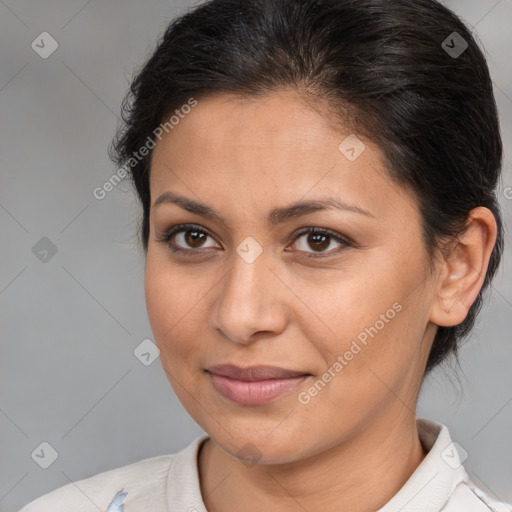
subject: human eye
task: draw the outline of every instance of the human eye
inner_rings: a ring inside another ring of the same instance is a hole
[[[306,235],[305,242],[299,252],[304,252],[306,258],[324,258],[339,254],[350,247],[354,247],[354,243],[347,238],[335,232],[325,228],[311,227],[307,227],[297,233],[295,240],[297,240]],[[336,250],[325,251],[324,249],[328,248],[331,244],[333,241],[339,244],[339,248]],[[306,254],[309,252],[303,248],[305,248],[305,244],[309,244],[313,249],[312,253]]]
[[[204,242],[208,237],[213,238],[209,231],[199,225],[191,224],[179,224],[172,227],[165,231],[162,235],[157,238],[157,242],[166,243],[170,250],[175,253],[179,253],[188,256],[193,256],[204,252],[197,249],[212,247],[213,246],[205,246]]]
[[[298,249],[300,253],[305,253],[304,257],[309,258],[323,258],[332,256],[340,253],[350,247],[354,247],[355,244],[347,238],[331,230],[325,228],[311,227],[306,227],[295,234],[294,240],[299,240]],[[192,256],[207,252],[199,249],[206,249],[217,246],[215,241],[213,245],[205,245],[205,240],[213,237],[208,230],[198,225],[192,224],[180,224],[171,227],[157,238],[157,242],[165,243],[172,252],[182,254],[186,256]],[[338,249],[326,251],[331,245],[333,241],[339,245]],[[308,254],[306,243],[313,248],[312,252]],[[299,238],[304,237],[305,243],[301,244]]]

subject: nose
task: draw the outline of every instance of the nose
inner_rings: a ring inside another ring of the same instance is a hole
[[[264,252],[255,261],[249,262],[243,259],[238,253],[234,253],[232,266],[215,289],[217,293],[216,299],[211,311],[211,325],[229,339],[237,343],[248,344],[253,342],[261,337],[263,332],[268,338],[282,333],[286,326],[287,319],[285,306],[286,294],[290,295],[290,292],[278,276],[276,271],[271,268]]]

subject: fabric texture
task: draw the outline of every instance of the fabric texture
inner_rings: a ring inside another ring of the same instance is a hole
[[[27,504],[19,512],[154,512],[207,512],[200,491],[197,457],[201,444],[208,438],[206,434],[197,438],[180,452],[146,459],[126,466],[100,473],[88,478],[61,487]],[[378,512],[512,512],[512,506],[492,499],[471,481],[461,462],[456,445],[452,442],[447,427],[423,418],[417,418],[418,431],[422,444],[428,452],[425,458],[398,493],[385,505]]]

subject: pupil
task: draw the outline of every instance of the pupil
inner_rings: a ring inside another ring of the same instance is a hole
[[[193,231],[187,231],[185,237],[188,244],[193,247],[199,247],[201,244],[201,238],[205,236],[204,234],[199,232]]]
[[[325,235],[321,234],[314,234],[309,236],[309,238],[313,240],[316,245],[316,248],[323,249],[325,249],[329,245],[328,241],[329,237]],[[321,240],[321,239],[323,239],[323,244]],[[319,241],[320,243],[322,245],[319,245]]]

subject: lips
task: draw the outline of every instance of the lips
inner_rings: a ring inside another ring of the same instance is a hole
[[[266,365],[260,365],[244,368],[231,364],[213,366],[205,370],[209,375],[213,387],[222,396],[239,405],[250,406],[262,405],[273,401],[282,396],[288,394],[302,384],[312,374]]]
[[[225,365],[216,365],[207,369],[208,372],[217,375],[240,381],[253,382],[273,379],[277,379],[281,380],[294,378],[309,375],[308,373],[299,371],[290,370],[272,366],[264,365],[260,365],[244,368],[230,364]]]

